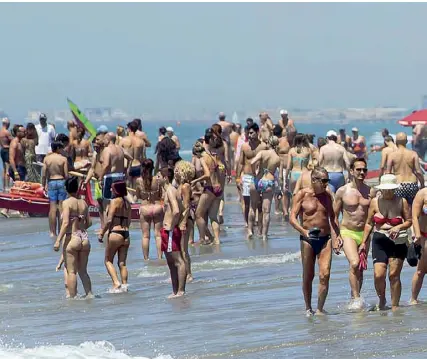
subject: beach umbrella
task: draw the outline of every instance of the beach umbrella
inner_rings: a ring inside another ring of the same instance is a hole
[[[96,135],[96,130],[92,123],[88,120],[84,113],[77,107],[77,105],[67,98],[67,100],[70,110],[71,111],[74,118],[78,125],[85,128],[85,129],[89,134],[90,135],[89,139],[90,143],[95,137]]]
[[[414,111],[409,115],[398,121],[398,125],[399,124],[403,126],[409,126],[411,127],[417,125],[427,125],[427,109],[422,109],[424,110]]]

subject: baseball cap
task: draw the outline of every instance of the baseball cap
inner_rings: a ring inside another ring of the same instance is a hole
[[[220,112],[218,116],[220,118],[225,118],[226,116],[224,112]]]
[[[326,133],[326,137],[330,137],[333,136],[338,137],[336,132],[334,130],[330,130]]]
[[[169,132],[174,132],[174,129],[173,128],[169,126],[169,127],[166,128],[166,131]]]
[[[283,109],[281,110],[280,111],[280,115],[283,115],[288,114],[288,111]]]
[[[108,127],[104,125],[102,125],[97,128],[97,132],[108,132]]]
[[[43,119],[47,120],[47,115],[43,113],[40,113],[39,120]]]
[[[2,118],[2,123],[10,123],[10,121],[7,117],[3,117],[5,118]]]
[[[352,128],[352,132],[359,132],[358,128],[354,127]]]

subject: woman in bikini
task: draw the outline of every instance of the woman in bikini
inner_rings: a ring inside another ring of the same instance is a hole
[[[85,133],[85,129],[80,127],[77,130],[77,137],[72,143],[74,150],[75,157],[74,162],[74,168],[77,170],[82,170],[86,167],[90,165],[90,159],[88,158],[92,156],[92,148],[90,142],[84,139]]]
[[[70,177],[65,182],[65,187],[69,195],[62,205],[62,223],[60,232],[54,244],[54,250],[58,251],[62,242],[63,250],[63,256],[65,260],[65,267],[67,274],[67,286],[70,299],[76,297],[77,293],[77,273],[78,273],[87,296],[92,296],[91,280],[87,272],[88,259],[91,248],[86,229],[92,224],[88,209],[88,205],[84,199],[78,199],[77,194],[79,185],[77,177]]]
[[[277,170],[279,173],[279,182],[283,184],[283,162],[278,154],[279,148],[279,139],[275,136],[270,136],[268,140],[268,149],[260,151],[251,161],[251,165],[256,167],[259,163],[259,171],[256,180],[256,189],[262,201],[262,222],[260,217],[259,220],[260,230],[263,240],[268,240],[268,232],[270,221],[270,216],[272,201],[274,195],[275,179],[275,174]],[[281,184],[278,189],[282,188]]]
[[[411,227],[412,223],[409,206],[406,199],[400,198],[395,195],[395,190],[399,187],[396,176],[392,174],[388,174],[381,177],[380,185],[375,188],[381,191],[380,197],[372,198],[369,208],[368,215],[365,226],[362,243],[359,247],[359,254],[363,252],[367,253],[370,235],[373,229],[374,231],[372,238],[372,255],[374,266],[374,279],[375,287],[379,301],[378,309],[382,310],[386,309],[386,284],[387,268],[390,283],[392,311],[398,309],[401,293],[401,283],[400,276],[403,264],[407,254],[408,237],[407,230]]]
[[[195,174],[194,178],[198,178],[204,175],[204,170],[202,165],[201,160],[202,155],[205,150],[203,142],[203,139],[199,139],[194,145],[192,151],[193,154],[191,162],[195,169]],[[195,215],[198,204],[201,196],[204,190],[204,182],[196,182],[191,188],[191,205],[190,212],[195,221]],[[194,225],[189,231],[189,244],[194,244]],[[208,227],[206,227],[206,237],[209,242],[213,242],[213,236],[210,231]],[[205,220],[207,224],[209,219],[206,212]]]
[[[421,256],[412,280],[412,294],[410,304],[419,304],[418,297],[422,287],[424,277],[427,271],[427,195],[427,188],[423,188],[417,194],[412,205],[412,214],[414,234],[415,236],[414,243],[420,247]]]
[[[231,182],[231,151],[229,143],[223,139],[223,145],[217,150],[217,154],[219,159],[221,163],[225,165],[225,171],[220,171],[220,183],[222,188],[225,188],[226,181]],[[223,217],[225,201],[224,200],[224,191],[221,197],[220,204],[218,212],[218,216],[219,224],[223,224]],[[217,136],[222,137],[222,127],[218,124],[212,125],[212,130],[216,137]]]
[[[207,225],[206,214],[211,221],[214,237],[214,244],[220,244],[219,238],[220,230],[218,218],[218,211],[223,192],[223,188],[220,181],[221,176],[225,171],[225,166],[221,162],[216,151],[223,146],[223,141],[221,137],[214,134],[210,127],[205,133],[205,151],[203,151],[200,158],[204,173],[201,177],[194,179],[191,183],[192,188],[198,182],[205,181],[204,190],[200,198],[196,213],[196,222],[199,232],[201,244],[207,244],[205,239],[207,231]]]
[[[181,251],[185,264],[187,275],[187,281],[192,281],[193,279],[191,269],[191,261],[188,249],[189,241],[189,233],[194,231],[194,217],[191,210],[191,182],[195,176],[195,168],[190,162],[184,161],[180,161],[176,163],[174,173],[174,179],[178,185],[177,189],[178,195],[178,203],[180,215],[178,225],[182,233],[181,242]]]
[[[108,209],[106,223],[99,233],[98,238],[99,242],[103,242],[104,235],[108,230],[108,235],[105,250],[105,265],[110,276],[113,282],[113,286],[112,290],[115,292],[120,290],[127,291],[128,279],[128,271],[126,265],[127,255],[130,243],[129,228],[131,221],[131,205],[126,198],[127,194],[126,182],[123,181],[113,182],[111,186],[114,197],[111,201]],[[113,263],[116,252],[118,255],[118,264],[120,272],[121,282],[119,280],[118,275]]]
[[[307,138],[302,134],[297,134],[294,139],[294,146],[290,150],[288,154],[288,161],[285,180],[289,189],[291,194],[294,193],[295,186],[304,168],[307,168],[307,166],[310,161],[311,155],[311,150]]]
[[[136,197],[141,199],[140,214],[140,221],[142,233],[143,234],[142,245],[143,255],[145,260],[149,260],[150,228],[153,223],[157,250],[157,255],[158,259],[162,259],[161,240],[160,230],[163,226],[164,210],[162,200],[162,184],[159,176],[153,177],[154,164],[151,159],[144,159],[141,164],[141,177],[136,180]]]

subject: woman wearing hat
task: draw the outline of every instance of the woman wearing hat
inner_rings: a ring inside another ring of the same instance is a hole
[[[400,276],[403,264],[407,254],[408,246],[408,237],[407,230],[412,226],[412,221],[408,203],[404,198],[400,198],[395,195],[395,190],[399,187],[396,176],[388,174],[381,177],[380,185],[376,187],[382,193],[377,197],[372,199],[369,209],[368,215],[364,230],[362,243],[359,247],[359,253],[364,251],[368,254],[369,241],[369,237],[373,229],[372,244],[372,255],[374,266],[374,277],[375,287],[379,300],[378,310],[382,310],[386,309],[386,296],[385,298],[387,268],[390,283],[391,293],[392,310],[398,309],[401,293],[401,283]]]

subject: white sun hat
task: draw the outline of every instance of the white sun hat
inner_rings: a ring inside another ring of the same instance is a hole
[[[174,132],[174,129],[173,128],[169,126],[169,127],[166,128],[166,131],[169,132]]]
[[[391,174],[386,174],[381,177],[380,185],[376,186],[376,189],[381,190],[391,190],[396,189],[400,186],[399,185],[397,182],[397,178],[395,175]]]
[[[287,116],[288,112],[288,111],[283,109],[281,110],[280,111],[280,115],[285,115],[286,114]]]
[[[326,137],[330,137],[333,136],[338,137],[337,133],[333,130],[330,130],[326,133]]]

